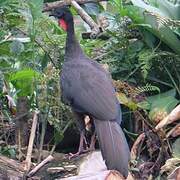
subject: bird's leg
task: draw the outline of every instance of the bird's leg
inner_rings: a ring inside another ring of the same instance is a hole
[[[95,149],[96,138],[96,134],[95,131],[91,137],[91,141],[90,144],[89,151],[94,151]]]
[[[83,130],[80,134],[80,140],[79,147],[77,152],[73,154],[74,153],[69,153],[69,159],[77,157],[82,154],[87,152],[87,143],[84,131]]]
[[[87,143],[85,135],[85,123],[84,118],[86,117],[82,114],[75,112],[74,111],[74,116],[76,120],[76,123],[80,131],[80,138],[79,147],[77,153],[73,154],[74,153],[69,153],[70,156],[69,157],[70,159],[78,156],[83,153],[88,152],[86,151],[87,147]]]
[[[89,148],[89,151],[94,151],[95,149],[96,137],[95,126],[93,120],[93,119],[94,118],[90,117],[89,116],[91,125],[91,130],[92,134]]]
[[[78,152],[80,153],[81,152],[84,150],[84,145],[87,146],[87,141],[86,140],[84,131],[83,131],[80,133],[80,143],[79,144]],[[84,144],[84,143],[86,143]]]
[[[79,148],[78,149],[83,149],[84,150],[88,148],[88,144],[86,139],[85,132],[84,132],[85,130],[82,132],[80,133],[80,144],[79,144]],[[83,141],[81,142],[81,141]],[[81,148],[81,147],[83,147]],[[81,144],[82,143],[82,144]]]
[[[73,158],[77,157],[82,154],[85,153],[92,151],[93,151],[95,150],[96,136],[95,130],[92,136],[91,137],[90,145],[88,149],[88,146],[85,135],[84,130],[82,133],[81,131],[80,137],[80,141],[79,145],[78,152],[74,154],[72,153],[68,154],[70,155],[69,157],[70,159]],[[85,148],[84,146],[85,144]]]

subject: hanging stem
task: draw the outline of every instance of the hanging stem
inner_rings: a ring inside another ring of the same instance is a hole
[[[177,85],[174,79],[169,71],[166,67],[167,66],[163,65],[165,69],[171,80],[174,85],[174,86],[176,89],[180,97],[180,90]]]

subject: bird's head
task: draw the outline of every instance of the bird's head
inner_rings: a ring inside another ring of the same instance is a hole
[[[66,32],[68,28],[68,24],[73,22],[73,17],[68,7],[66,6],[58,8],[57,8],[53,10],[50,14],[50,16],[53,16],[58,19],[59,26],[62,27]]]

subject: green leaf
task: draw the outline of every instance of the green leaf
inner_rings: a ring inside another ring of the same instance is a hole
[[[137,104],[134,102],[123,93],[117,93],[116,95],[120,103],[123,104],[134,111],[135,110],[137,109]]]
[[[118,8],[119,10],[123,10],[123,4],[122,0],[110,0],[110,1],[113,6],[113,8]]]
[[[6,156],[8,156],[12,158],[15,158],[16,156],[16,152],[14,148],[5,147],[1,147],[3,148],[0,148],[0,154],[2,154]]]
[[[8,149],[9,156],[12,158],[16,158],[16,152],[14,148],[9,148],[11,149]]]
[[[136,41],[135,41],[129,44],[129,50],[132,52],[139,52],[141,49],[142,51],[142,49],[144,45],[142,42],[143,41],[138,40]]]
[[[62,133],[59,131],[55,130],[54,133],[54,139],[56,144],[57,144],[62,141],[62,140],[64,137],[63,133]]]
[[[167,25],[166,25],[161,17],[165,16],[161,14],[164,14],[158,9],[144,3],[143,1],[139,0],[138,1],[134,1],[136,2],[135,5],[137,5],[137,2],[140,2],[140,5],[136,6],[126,6],[127,12],[126,10],[126,15],[128,15],[135,23],[140,24],[146,24],[149,26],[144,26],[144,28],[145,28],[160,39],[161,40],[168,46],[172,49],[178,54],[180,54],[180,41],[174,31]],[[150,13],[153,12],[152,14]]]
[[[42,16],[43,2],[43,0],[29,0],[28,2],[31,12],[33,19],[35,20]]]
[[[99,7],[97,3],[87,3],[82,6],[83,8],[88,14],[96,16],[99,14]]]
[[[0,94],[3,90],[4,83],[3,80],[4,82],[4,77],[2,72],[0,70]]]
[[[41,77],[40,76],[39,73],[38,73],[35,71],[31,69],[26,69],[18,71],[14,73],[11,73],[9,79],[9,80],[13,85],[16,89],[18,91],[20,91],[16,94],[19,96],[27,96],[32,94],[34,90],[35,86],[35,80],[36,80]]]
[[[3,56],[1,55],[6,55],[10,56],[11,55],[10,50],[10,46],[11,42],[4,41],[6,42],[1,42],[0,45],[0,55]]]
[[[161,109],[165,109],[164,110],[169,113],[170,112],[171,112],[174,107],[180,102],[175,98],[176,92],[174,89],[171,90],[164,93],[159,94],[154,96],[151,96],[147,98],[147,102],[150,104],[151,108],[150,108],[152,112],[155,108]]]
[[[131,1],[133,4],[134,5],[141,8],[145,9],[147,11],[159,14],[159,15],[164,16],[171,18],[176,19],[178,20],[180,17],[180,12],[179,14],[180,6],[180,5],[176,5],[166,0],[157,0],[154,2],[150,0],[149,1],[148,0],[149,4],[146,3],[142,0],[131,0]]]
[[[148,32],[145,28],[141,28],[142,30],[144,40],[148,46],[152,49],[156,46],[155,45],[157,39],[153,34]]]
[[[180,138],[179,138],[173,143],[172,147],[173,153],[173,157],[178,158],[180,158]]]
[[[39,75],[37,72],[31,69],[23,69],[25,70],[21,70],[11,74],[11,76],[9,80],[11,81],[15,81],[18,80],[16,81],[20,80],[33,79],[34,77],[38,77]]]
[[[149,103],[147,101],[144,101],[140,102],[136,105],[140,108],[146,110],[150,110],[150,106],[151,107]]]
[[[162,109],[166,111],[168,113],[172,111],[173,109],[179,102],[175,97],[176,93],[176,91],[177,90],[173,89],[168,91],[167,92],[158,94],[159,95],[150,96],[144,101],[141,102],[136,105],[141,108],[146,110],[150,110],[150,115],[154,110],[155,109]]]
[[[148,101],[152,102],[157,99],[162,98],[164,98],[170,96],[175,97],[176,93],[176,90],[174,89],[172,89],[170,90],[160,94],[148,97]]]

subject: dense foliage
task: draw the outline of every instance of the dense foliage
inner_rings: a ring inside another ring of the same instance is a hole
[[[105,10],[101,5],[93,4],[85,5],[84,8],[97,22],[100,15],[104,17],[109,26],[105,27],[107,39],[102,41],[100,38],[94,39],[82,39],[81,33],[89,29],[81,20],[76,29],[77,35],[84,50],[87,54],[99,62],[108,66],[116,85],[118,97],[123,105],[124,119],[132,125],[126,126],[126,131],[132,143],[137,135],[144,131],[143,123],[136,130],[132,127],[138,119],[137,112],[141,112],[152,129],[160,121],[173,110],[175,106],[179,103],[180,93],[180,8],[179,1],[157,0],[110,0]],[[0,108],[0,129],[3,128],[5,123],[13,124],[15,123],[12,111],[17,111],[15,105],[19,98],[26,97],[30,106],[29,111],[39,110],[41,129],[45,129],[47,122],[54,126],[54,144],[58,143],[62,140],[64,132],[71,124],[73,118],[70,109],[62,104],[60,100],[61,96],[59,81],[59,75],[63,61],[65,39],[66,35],[57,25],[55,19],[48,17],[48,13],[42,13],[43,5],[43,0],[0,0]],[[4,152],[15,155],[16,153],[13,148],[7,148],[10,142],[8,133],[0,133],[0,140],[5,141],[6,145],[0,148],[0,153]],[[179,140],[177,139],[173,145],[174,157],[179,157],[180,152],[178,146]],[[41,130],[40,144],[43,144],[43,137],[45,133]],[[134,167],[140,162],[138,158],[132,163]],[[150,157],[151,161],[155,157]],[[165,129],[165,133],[169,130]]]

